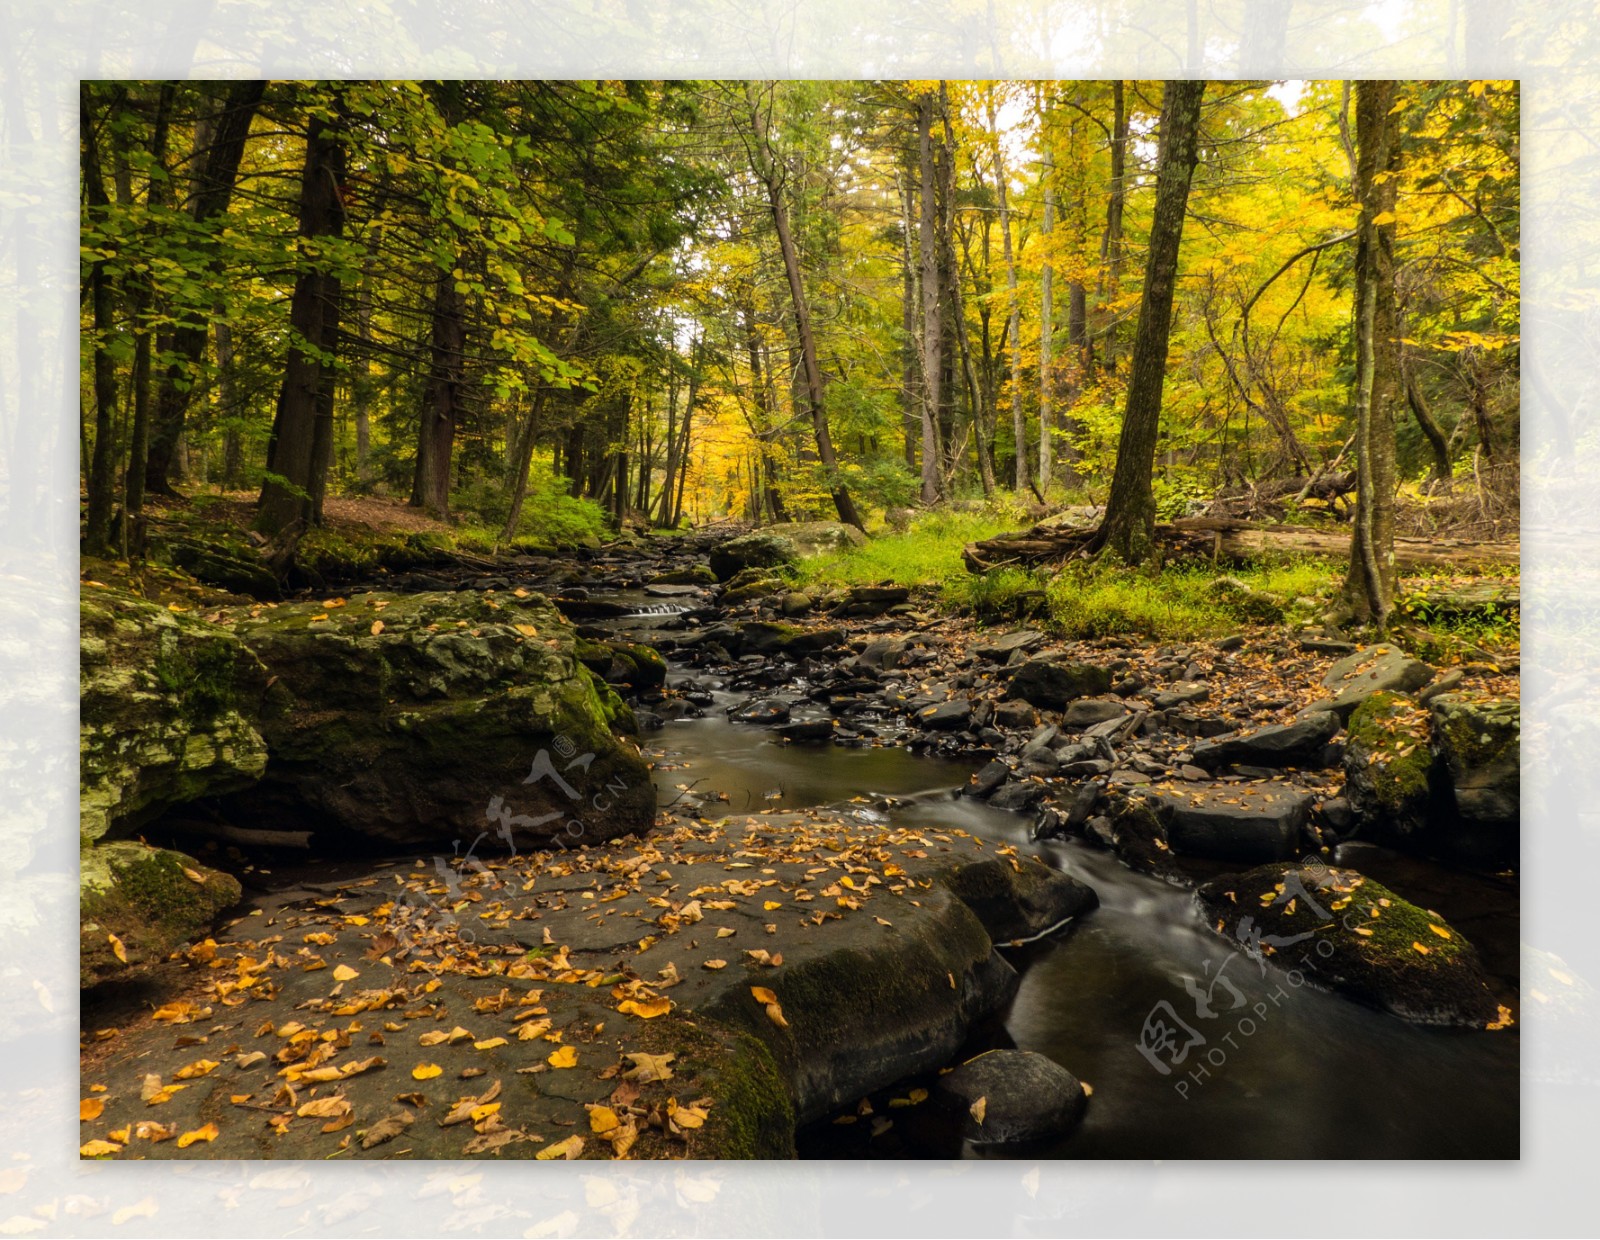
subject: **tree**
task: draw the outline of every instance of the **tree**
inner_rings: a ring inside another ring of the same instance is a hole
[[[1399,364],[1394,275],[1394,242],[1398,146],[1393,115],[1397,85],[1391,81],[1363,81],[1356,83],[1356,198],[1360,210],[1355,261],[1356,355],[1355,404],[1357,423],[1354,448],[1357,462],[1358,489],[1349,568],[1341,595],[1352,620],[1384,630],[1393,606],[1395,579],[1394,541],[1396,404],[1399,398]]]
[[[930,90],[922,92],[917,104],[920,200],[918,240],[922,313],[920,341],[921,377],[920,389],[921,501],[929,506],[939,501],[940,493],[938,420],[941,396],[943,326],[941,314],[940,267],[938,259],[936,194],[932,129],[936,106],[935,94]]]
[[[1205,83],[1197,81],[1172,81],[1164,86],[1156,174],[1157,186],[1139,316],[1130,363],[1130,376],[1112,483],[1105,516],[1093,546],[1110,550],[1132,565],[1145,561],[1153,551],[1155,512],[1152,478],[1160,420],[1180,246],[1192,174],[1198,160],[1199,114]]]

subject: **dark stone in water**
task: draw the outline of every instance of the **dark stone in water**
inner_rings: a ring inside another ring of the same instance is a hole
[[[754,699],[730,710],[729,716],[733,721],[760,724],[784,723],[789,719],[791,710],[790,704],[780,699]]]
[[[960,1115],[961,1135],[967,1141],[981,1145],[1001,1145],[1058,1137],[1072,1130],[1081,1120],[1089,1101],[1082,1085],[1071,1073],[1044,1055],[1029,1051],[1002,1049],[985,1052],[940,1078],[937,1089],[942,1106]]]

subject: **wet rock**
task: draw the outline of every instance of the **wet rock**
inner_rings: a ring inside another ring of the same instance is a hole
[[[971,703],[963,698],[954,698],[941,703],[925,707],[918,711],[915,717],[920,726],[937,731],[956,731],[965,727],[971,715]]]
[[[781,654],[794,660],[843,644],[845,636],[842,630],[835,628],[808,629],[776,622],[750,621],[740,626],[744,646],[747,650],[766,656]]]
[[[1332,712],[1316,712],[1299,718],[1286,725],[1273,725],[1196,744],[1193,753],[1195,764],[1212,770],[1229,765],[1248,764],[1266,767],[1312,767],[1321,765],[1327,744],[1339,730],[1339,717]]]
[[[1427,685],[1434,677],[1433,669],[1391,644],[1382,644],[1358,650],[1333,664],[1323,678],[1323,684],[1332,696],[1306,708],[1307,712],[1332,711],[1345,721],[1364,702],[1377,693],[1413,693]]]
[[[1063,709],[1070,701],[1109,691],[1111,676],[1105,668],[1087,664],[1043,659],[1031,659],[1019,666],[1006,689],[1005,698],[1024,700],[1034,706],[1047,709]]]
[[[792,710],[789,703],[780,699],[763,698],[749,701],[730,709],[729,717],[732,721],[756,724],[774,724],[788,722]]]
[[[1048,1139],[1069,1133],[1081,1120],[1089,1102],[1082,1085],[1071,1073],[1045,1056],[1031,1051],[1002,1049],[985,1052],[938,1079],[937,1094],[943,1106],[960,1117],[962,1138],[977,1145],[999,1145]]]
[[[1429,702],[1433,748],[1437,756],[1436,809],[1440,824],[1439,834],[1452,857],[1480,864],[1515,863],[1520,847],[1520,702],[1515,699],[1495,699],[1463,693],[1446,693]]]
[[[742,570],[750,568],[772,568],[794,563],[801,557],[794,543],[785,537],[768,532],[743,535],[729,540],[713,549],[708,558],[709,567],[719,581],[729,581]]]
[[[969,782],[963,789],[964,794],[980,798],[987,797],[1010,778],[1010,769],[1004,761],[992,760],[969,778]]]
[[[667,571],[651,577],[648,584],[654,586],[670,585],[689,586],[711,585],[716,583],[718,579],[716,573],[707,565],[697,564],[688,567]]]
[[[1092,698],[1087,698],[1070,702],[1062,714],[1062,728],[1069,730],[1080,730],[1112,720],[1122,719],[1129,714],[1128,708],[1124,702]]]
[[[1177,790],[1157,789],[1148,794],[1149,803],[1162,820],[1171,849],[1180,854],[1227,861],[1250,862],[1284,859],[1293,856],[1313,799],[1312,794],[1289,785],[1210,784]]]
[[[1114,762],[1108,759],[1093,758],[1061,763],[1058,773],[1063,777],[1082,778],[1105,774],[1113,768]]]
[[[779,736],[791,741],[815,741],[831,739],[834,731],[834,722],[830,719],[796,721],[782,724],[774,728],[774,732]]]
[[[989,797],[989,804],[996,808],[1020,812],[1030,809],[1043,798],[1045,791],[1043,785],[1030,781],[1012,780],[1001,787]]]
[[[1434,763],[1428,711],[1409,698],[1387,691],[1369,695],[1350,717],[1345,758],[1345,795],[1359,821],[1355,833],[1362,839],[1402,848],[1423,846],[1428,832],[1431,809],[1431,774]]]
[[[1482,1028],[1497,1021],[1498,1007],[1474,947],[1436,914],[1410,903],[1382,885],[1352,870],[1287,862],[1218,878],[1200,887],[1196,896],[1210,929],[1266,961],[1300,973],[1311,985],[1331,989],[1415,1023]]]

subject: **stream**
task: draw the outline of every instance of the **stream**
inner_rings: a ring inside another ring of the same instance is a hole
[[[1205,930],[1188,891],[1125,868],[1110,854],[1071,839],[1036,844],[1054,865],[1094,887],[1101,906],[1043,942],[1007,951],[1022,984],[1003,1021],[1012,1045],[1052,1057],[1094,1088],[1084,1122],[1065,1140],[1026,1150],[1027,1157],[1106,1158],[1516,1158],[1519,1147],[1518,1038],[1416,1026],[1261,967]],[[646,750],[658,763],[657,789],[663,807],[684,797],[683,784],[705,799],[726,794],[726,814],[832,805],[849,812],[886,813],[896,824],[962,829],[990,841],[1027,846],[1029,819],[956,795],[972,765],[911,754],[903,749],[778,742],[764,727],[726,721],[725,708],[746,696],[718,691],[704,718],[678,720],[646,736]],[[1437,909],[1472,937],[1498,987],[1515,992],[1517,908],[1514,888],[1362,846],[1346,846],[1334,861],[1354,865]],[[1139,1050],[1141,1029],[1160,1003],[1198,1035],[1183,1064],[1164,1076]],[[821,1125],[800,1148],[811,1157],[846,1156]],[[1191,977],[1201,995],[1217,976],[1207,1018],[1199,1016],[1183,981]],[[911,1144],[894,1148],[901,1155],[954,1154]],[[967,1157],[1006,1157],[968,1146]]]

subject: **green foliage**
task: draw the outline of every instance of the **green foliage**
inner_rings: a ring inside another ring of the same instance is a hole
[[[552,473],[543,463],[535,461],[530,469],[526,498],[522,507],[514,541],[554,547],[571,547],[604,535],[606,528],[606,512],[592,499],[571,497],[568,480]],[[472,525],[480,526],[487,532],[488,546],[483,549],[492,552],[509,510],[509,495],[500,479],[481,478],[458,487],[452,496],[452,507]]]
[[[951,582],[968,576],[960,555],[965,543],[991,537],[1014,526],[1014,522],[1004,515],[936,510],[919,518],[905,534],[888,534],[869,539],[864,545],[804,561],[800,567],[801,585],[891,584],[910,586]]]

